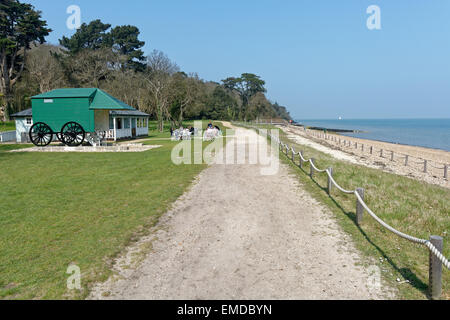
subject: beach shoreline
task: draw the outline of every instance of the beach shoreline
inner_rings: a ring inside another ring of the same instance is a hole
[[[283,131],[295,139],[295,136],[301,137],[321,146],[322,150],[338,158],[362,165],[392,173],[407,176],[425,182],[450,188],[450,183],[448,178],[444,179],[444,166],[447,165],[447,176],[450,176],[450,152],[444,150],[378,141],[351,137],[334,133],[327,133],[328,139],[323,138],[323,132],[307,130],[306,133],[303,127],[289,126],[287,127],[280,127]],[[322,134],[322,137],[318,137],[317,134]],[[372,154],[369,152],[372,146]],[[425,166],[425,160],[427,160],[427,164]],[[344,141],[347,143],[344,147]],[[406,161],[406,155],[409,157]],[[339,145],[339,138],[341,142]]]

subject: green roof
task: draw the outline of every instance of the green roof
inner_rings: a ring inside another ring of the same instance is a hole
[[[56,89],[52,91],[38,95],[32,97],[32,99],[46,99],[69,98],[91,98],[93,99],[90,105],[90,109],[95,110],[135,110],[135,109],[114,97],[105,92],[100,89],[94,88],[66,88],[64,89]]]
[[[98,90],[94,88],[65,88],[63,89],[57,89],[38,95],[32,97],[32,99],[42,99],[63,98],[88,98],[92,96]]]
[[[94,109],[115,110],[135,110],[135,109],[114,97],[99,89],[98,88],[93,101],[91,104],[90,109]]]

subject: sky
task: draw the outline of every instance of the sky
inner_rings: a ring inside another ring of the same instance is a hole
[[[46,41],[56,44],[63,35],[70,36],[75,32],[67,28],[66,21],[69,16],[66,11],[70,5],[79,5],[83,23],[98,19],[113,25],[135,25],[141,30],[141,40],[147,42],[144,50],[147,54],[155,49],[163,51],[186,72],[195,72],[204,80],[217,81],[244,73],[255,73],[265,80],[268,98],[287,107],[294,119],[335,119],[339,117],[347,119],[428,118],[450,118],[450,0],[292,0],[229,0],[225,1],[213,0],[132,0],[128,1],[110,0],[22,0],[34,4],[53,31]],[[368,30],[367,25],[367,8],[371,5],[379,6],[381,14],[381,30]]]

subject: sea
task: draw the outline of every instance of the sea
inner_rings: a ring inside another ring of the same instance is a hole
[[[450,151],[450,119],[376,119],[366,120],[360,119],[344,120],[302,120],[300,119],[296,121],[303,125],[313,127],[318,127],[330,129],[335,129],[354,130],[359,132],[353,133],[342,133],[342,135],[359,138],[406,145],[417,146]]]

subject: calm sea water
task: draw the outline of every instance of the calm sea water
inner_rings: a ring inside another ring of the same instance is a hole
[[[450,152],[450,119],[389,119],[387,120],[296,120],[300,123],[309,126],[314,126],[335,129],[341,129],[358,130],[364,132],[358,133],[342,134],[347,136],[393,143],[425,147],[445,150]]]

